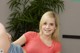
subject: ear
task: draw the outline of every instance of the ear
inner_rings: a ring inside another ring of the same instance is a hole
[[[8,38],[11,42],[11,40],[12,38],[10,34],[8,33],[7,32]]]

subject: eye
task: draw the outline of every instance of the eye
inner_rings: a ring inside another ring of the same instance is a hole
[[[48,24],[46,23],[45,21],[44,25]]]
[[[51,23],[49,24],[52,26],[55,24]]]

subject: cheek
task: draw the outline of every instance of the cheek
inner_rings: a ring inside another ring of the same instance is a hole
[[[45,28],[47,26],[43,25],[42,25],[41,29]]]
[[[43,31],[45,27],[46,26],[42,26],[41,29]]]
[[[56,28],[55,26],[53,27],[50,28],[53,30],[53,31],[57,29]]]
[[[46,27],[44,26],[42,26],[41,29],[42,33],[44,31]]]

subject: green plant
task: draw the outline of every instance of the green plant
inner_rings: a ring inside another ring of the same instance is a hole
[[[39,25],[39,21],[43,13],[47,11],[52,10],[58,13],[61,11],[63,11],[64,7],[64,4],[62,0],[11,0],[7,3],[11,5],[9,7],[11,11],[11,13],[9,17],[9,23],[8,21],[9,26],[7,28],[11,31],[9,32],[14,32],[14,35],[12,35],[13,39],[13,41],[20,37],[24,32],[32,30],[30,31],[38,31]]]

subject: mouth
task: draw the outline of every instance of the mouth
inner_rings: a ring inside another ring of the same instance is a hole
[[[52,30],[45,30],[45,32],[50,32]]]

